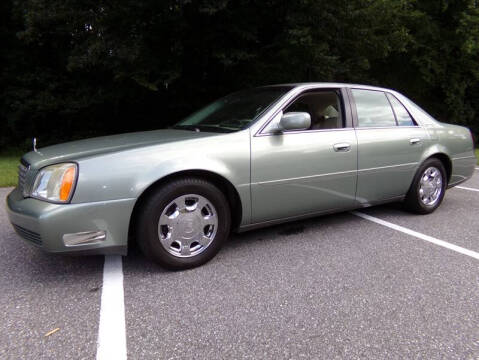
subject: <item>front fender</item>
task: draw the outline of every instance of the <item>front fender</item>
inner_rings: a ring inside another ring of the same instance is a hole
[[[250,139],[249,130],[190,140],[180,141],[154,146],[150,146],[113,153],[95,156],[78,160],[79,168],[79,174],[78,183],[71,203],[80,203],[124,199],[137,199],[149,186],[168,175],[187,170],[200,170],[212,172],[228,180],[237,190],[244,207],[249,207],[250,201],[249,183],[250,179]],[[244,214],[249,214],[250,210],[244,208]]]

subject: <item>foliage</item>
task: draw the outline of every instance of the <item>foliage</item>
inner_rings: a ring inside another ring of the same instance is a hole
[[[1,15],[0,42],[4,50],[0,55],[0,146],[24,146],[35,135],[41,145],[77,138],[111,133],[165,127],[212,99],[238,89],[273,83],[312,81],[333,81],[358,82],[388,86],[403,91],[441,120],[467,125],[479,134],[479,9],[476,0],[267,0],[263,1],[241,0],[116,0],[3,0],[0,5]]]
[[[18,167],[19,161],[21,154],[15,155],[10,154],[8,155],[0,154],[0,187],[13,186],[17,185],[18,175]]]

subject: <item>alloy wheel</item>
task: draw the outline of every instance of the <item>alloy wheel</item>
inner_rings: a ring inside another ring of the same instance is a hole
[[[441,171],[435,167],[431,166],[426,169],[423,173],[420,180],[419,187],[419,196],[420,200],[424,205],[429,206],[434,206],[439,200],[443,190],[443,180]]]
[[[167,252],[177,257],[183,258],[197,255],[203,252],[211,244],[215,237],[218,226],[218,222],[217,211],[211,202],[203,196],[195,194],[188,194],[177,197],[164,208],[161,214],[158,225],[158,234],[160,242]]]

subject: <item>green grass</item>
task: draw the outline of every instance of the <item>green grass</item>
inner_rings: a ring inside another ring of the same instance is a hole
[[[479,148],[475,150],[475,154],[477,159],[477,163],[479,166]]]
[[[6,154],[0,154],[0,187],[14,186],[17,184],[18,168],[19,163],[21,155],[17,154],[8,153]]]

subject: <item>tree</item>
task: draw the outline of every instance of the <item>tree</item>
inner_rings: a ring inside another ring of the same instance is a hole
[[[389,86],[401,90],[415,99],[439,118],[471,126],[477,131],[478,98],[477,71],[479,29],[478,10],[474,0],[449,1],[417,0],[338,0],[334,2],[323,0],[267,0],[259,2],[248,0],[123,0],[113,1],[8,0],[2,3],[3,25],[0,40],[9,51],[1,54],[2,71],[0,75],[3,91],[0,106],[1,125],[0,146],[16,144],[34,136],[41,137],[40,144],[109,133],[159,128],[169,125],[193,110],[217,97],[238,89],[273,83],[312,81],[335,81],[358,82]]]

